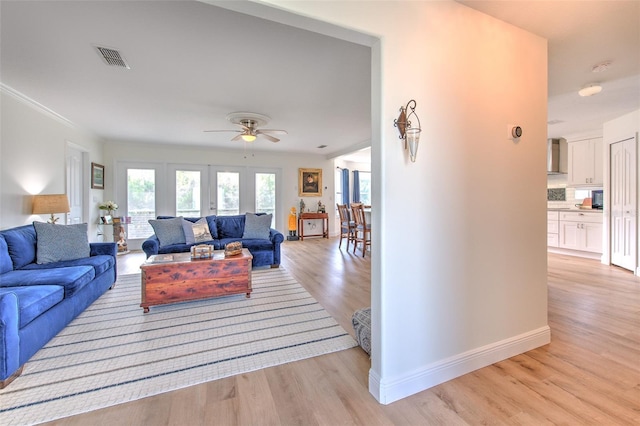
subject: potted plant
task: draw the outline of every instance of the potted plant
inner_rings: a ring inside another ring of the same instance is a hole
[[[114,211],[118,209],[118,204],[113,201],[108,201],[102,203],[98,206],[100,210],[107,210],[107,214],[108,216],[112,216],[114,212]]]

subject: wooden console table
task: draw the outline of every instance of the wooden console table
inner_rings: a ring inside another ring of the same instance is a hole
[[[322,219],[322,234],[307,234],[306,237],[317,236],[321,236],[324,238],[329,238],[328,225],[329,219],[328,213],[309,213],[300,213],[298,220],[298,228],[300,240],[304,240],[305,235],[304,230],[304,220],[318,219]]]

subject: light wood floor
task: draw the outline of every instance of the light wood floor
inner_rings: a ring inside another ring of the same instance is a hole
[[[378,404],[367,390],[369,359],[359,347],[352,349],[220,380],[96,411],[51,423],[62,425],[328,425],[346,424],[369,425],[452,425],[464,424],[519,425],[563,424],[568,425],[640,425],[640,279],[625,270],[601,265],[598,261],[549,254],[549,322],[552,332],[551,344],[479,370],[386,406]],[[350,316],[357,309],[370,304],[370,257],[363,257],[337,249],[337,239],[308,239],[303,242],[286,242],[283,247],[283,266],[351,333]],[[119,273],[136,272],[144,256],[134,253],[119,257]]]

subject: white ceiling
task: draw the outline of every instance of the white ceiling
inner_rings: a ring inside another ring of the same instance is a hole
[[[230,112],[245,111],[268,115],[272,120],[263,127],[288,130],[277,144],[258,138],[254,148],[325,154],[338,153],[368,145],[371,139],[370,108],[370,48],[195,1],[69,1],[17,2],[1,1],[1,80],[4,85],[36,101],[74,123],[109,140],[173,143],[243,149],[243,142],[230,142],[235,133],[204,133],[204,129],[239,129],[224,119]],[[99,45],[117,49],[131,66],[130,70],[107,66],[92,45]]]
[[[364,147],[370,143],[370,48],[196,1],[68,1],[0,1],[0,75],[3,86],[30,98],[78,125],[107,139],[159,143],[173,143],[242,149],[242,142],[229,142],[235,134],[203,133],[204,129],[234,129],[224,116],[233,111],[250,111],[272,117],[266,127],[288,130],[277,145],[261,138],[254,144],[255,150],[264,149],[323,154],[328,157]],[[458,1],[549,39],[549,120],[563,121],[549,126],[549,137],[558,137],[601,129],[603,122],[640,108],[640,1]],[[130,70],[105,66],[92,46],[99,45],[118,49],[131,66]],[[578,97],[577,90],[592,81],[602,82],[603,93],[587,98]],[[590,67],[605,60],[613,61],[608,72],[593,74]]]

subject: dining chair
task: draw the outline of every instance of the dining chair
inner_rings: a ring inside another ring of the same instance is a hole
[[[343,238],[347,238],[347,245],[346,250],[349,251],[349,243],[353,241],[355,245],[355,223],[350,217],[349,209],[346,204],[335,204],[337,205],[340,221],[340,225],[341,229],[339,247],[340,249]]]
[[[371,245],[371,225],[367,224],[366,217],[363,205],[360,203],[352,203],[351,208],[355,225],[355,232],[354,249],[353,251],[355,254],[358,243],[362,243],[362,253],[364,258],[367,247]]]

